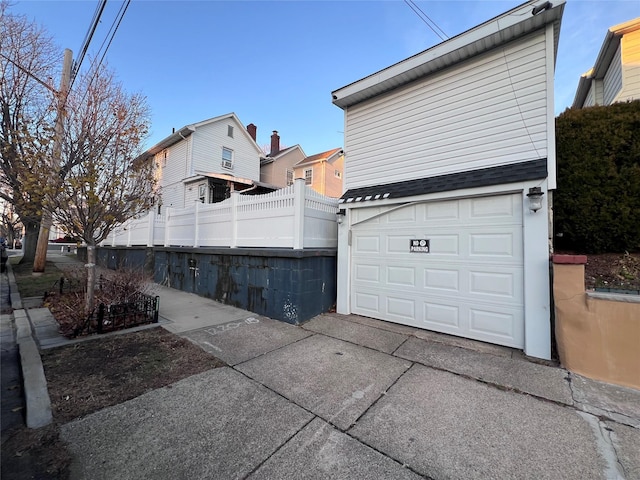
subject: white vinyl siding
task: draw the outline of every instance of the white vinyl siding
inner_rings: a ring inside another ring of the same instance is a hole
[[[159,182],[159,186],[161,187],[162,203],[164,207],[179,208],[183,208],[184,204],[184,198],[182,180],[185,176],[186,170],[189,163],[189,137],[187,140],[179,142],[166,149],[155,156],[157,162],[161,165],[164,160],[164,151],[167,155],[166,166],[162,167]]]
[[[618,101],[635,100],[640,99],[640,30],[628,33],[624,36],[621,41],[623,49],[622,54],[622,62],[623,90],[617,99]]]
[[[199,126],[193,134],[193,173],[203,172],[210,173],[232,174],[233,176],[257,181],[260,181],[260,154],[247,136],[238,131],[242,126],[238,124],[233,138],[228,136],[228,120]],[[233,171],[222,167],[222,147],[226,147],[233,151]]]
[[[583,107],[587,107],[594,106],[595,104],[595,95],[594,91],[595,83],[596,82],[592,81],[588,92],[583,104]]]
[[[345,150],[348,154],[345,173],[346,189],[381,183],[387,183],[543,158],[547,156],[547,123],[545,31],[541,30],[524,38],[404,87],[348,108],[346,112]]]
[[[604,77],[603,84],[604,82],[604,90],[603,99],[604,105],[609,105],[614,102],[616,97],[622,88],[622,79],[621,56],[621,48],[619,46],[613,59]]]
[[[199,201],[199,184],[206,184],[202,181],[198,183],[194,182],[190,183],[184,186],[185,191],[184,192],[185,199],[184,204],[184,208],[191,207],[193,206],[195,202]],[[206,197],[205,202],[206,204]]]

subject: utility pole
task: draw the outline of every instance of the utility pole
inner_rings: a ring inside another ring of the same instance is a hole
[[[61,78],[60,89],[57,93],[57,115],[54,132],[54,140],[51,164],[51,175],[58,175],[61,159],[63,138],[64,132],[65,110],[71,77],[73,59],[73,55],[71,49],[65,49],[62,73]],[[49,232],[52,224],[52,214],[44,209],[40,226],[33,267],[33,272],[37,273],[41,273],[45,271]]]

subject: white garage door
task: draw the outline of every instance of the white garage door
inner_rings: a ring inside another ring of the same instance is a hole
[[[459,336],[520,348],[524,347],[522,203],[521,195],[515,194],[416,204],[394,209],[386,206],[386,212],[380,207],[353,209],[351,246],[352,267],[351,312],[358,314]],[[424,251],[410,252],[411,240],[428,240],[428,253]]]

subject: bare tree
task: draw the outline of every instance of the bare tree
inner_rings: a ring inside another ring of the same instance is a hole
[[[105,240],[113,230],[128,220],[149,210],[156,200],[155,187],[155,166],[152,161],[135,161],[142,151],[142,141],[147,135],[150,118],[145,96],[138,94],[127,94],[109,69],[103,66],[94,67],[78,79],[67,100],[68,115],[62,147],[63,163],[57,179],[57,184],[47,191],[47,205],[53,217],[70,235],[80,237],[88,244],[88,272],[86,306],[87,313],[93,312],[95,280],[96,245]]]
[[[20,238],[20,233],[22,229],[22,225],[19,218],[15,213],[13,205],[5,201],[2,200],[0,210],[0,235],[6,239],[7,244],[10,248],[14,248],[17,242]]]
[[[23,261],[33,261],[40,222],[43,210],[44,192],[41,187],[42,179],[52,172],[46,168],[52,147],[55,96],[49,83],[60,63],[61,55],[45,31],[24,17],[8,14],[8,2],[0,0],[0,109],[0,154],[2,159],[0,170],[0,198],[14,206],[15,211],[25,228],[25,236]]]

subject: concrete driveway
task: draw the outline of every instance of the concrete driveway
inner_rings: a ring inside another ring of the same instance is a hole
[[[436,334],[356,316],[320,315],[300,328],[228,307],[181,292],[160,290],[162,324],[227,362],[228,367],[208,371],[65,425],[61,430],[75,457],[72,473],[74,479],[290,479],[416,479],[507,478],[540,479],[640,479],[640,392],[584,379],[554,366],[531,362],[515,350]]]

